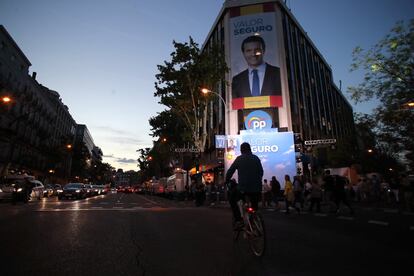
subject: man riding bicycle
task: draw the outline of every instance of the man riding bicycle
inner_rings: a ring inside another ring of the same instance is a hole
[[[258,210],[258,203],[261,195],[262,187],[263,168],[259,158],[251,152],[250,144],[245,142],[240,147],[241,155],[237,157],[226,173],[226,183],[230,183],[230,180],[236,170],[238,171],[238,179],[239,183],[236,187],[232,187],[229,192],[229,202],[231,206],[235,223],[235,227],[240,227],[243,223],[243,221],[237,203],[243,196],[248,196],[250,200],[251,206],[254,210]]]

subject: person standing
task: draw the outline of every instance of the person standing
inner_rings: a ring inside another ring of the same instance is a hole
[[[322,197],[322,191],[321,186],[316,179],[313,179],[311,184],[310,197],[310,202],[309,212],[313,212],[313,206],[316,205],[316,210],[319,214],[321,211],[320,204]]]
[[[300,176],[296,175],[295,177],[294,175],[293,188],[295,196],[294,203],[293,201],[293,205],[296,209],[296,205],[298,202],[300,207],[302,210],[304,206],[303,205],[303,184],[300,178]]]
[[[354,211],[350,204],[349,203],[346,197],[345,186],[347,184],[347,180],[346,178],[341,176],[335,175],[334,177],[334,181],[333,194],[336,206],[336,210],[335,213],[339,214],[340,206],[341,202],[348,207],[349,210],[351,215],[354,215]]]
[[[324,174],[323,182],[324,198],[324,202],[328,204],[329,205],[329,209],[332,213],[333,209],[333,197],[334,181],[334,177],[331,175],[330,170],[326,170]]]
[[[281,186],[279,182],[274,175],[272,178],[270,182],[271,189],[272,199],[275,205],[275,209],[279,209],[280,208],[279,203],[279,198],[280,194]]]
[[[294,195],[293,185],[291,181],[290,182],[290,177],[289,175],[285,175],[285,185],[284,192],[286,208],[286,214],[289,214],[290,212],[290,206],[292,206],[295,199],[295,193]],[[296,210],[299,214],[300,212],[299,208],[295,207]]]

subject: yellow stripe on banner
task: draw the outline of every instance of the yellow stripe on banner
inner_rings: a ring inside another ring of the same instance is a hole
[[[245,15],[259,13],[263,13],[263,5],[261,4],[257,4],[259,5],[254,5],[242,7],[240,9],[240,15]]]
[[[244,108],[259,108],[270,107],[270,97],[268,96],[258,96],[254,97],[245,97],[244,100]]]

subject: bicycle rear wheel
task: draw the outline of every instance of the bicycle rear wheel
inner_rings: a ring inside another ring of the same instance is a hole
[[[247,233],[247,237],[249,244],[251,250],[252,250],[253,254],[259,257],[263,256],[265,251],[266,240],[266,236],[264,223],[263,218],[260,213],[254,213],[256,214],[251,214],[250,219],[251,228],[249,232]]]

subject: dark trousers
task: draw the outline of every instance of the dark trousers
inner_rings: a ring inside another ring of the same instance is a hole
[[[316,211],[319,212],[321,211],[320,206],[321,199],[319,198],[311,198],[311,203],[309,209],[310,212],[314,211],[313,210],[313,206],[316,205]]]
[[[237,190],[235,191],[229,192],[229,201],[233,214],[233,218],[237,221],[242,219],[240,211],[237,202],[241,199],[244,201],[248,200],[251,204],[251,206],[254,210],[258,210],[258,203],[261,196],[261,192],[253,193],[239,193],[241,192]]]

